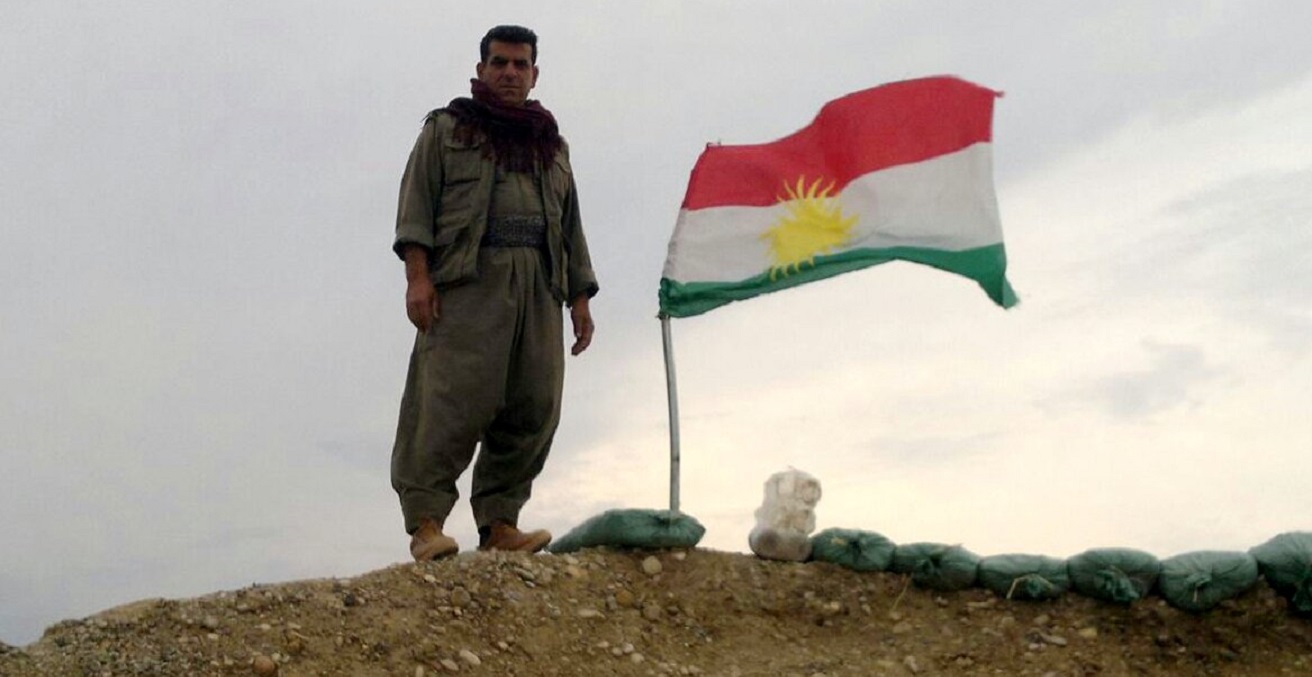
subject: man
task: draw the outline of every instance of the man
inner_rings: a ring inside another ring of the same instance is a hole
[[[527,97],[538,77],[536,34],[520,26],[497,26],[482,38],[471,98],[459,98],[428,115],[408,162],[401,185],[394,251],[405,261],[407,315],[418,331],[410,361],[391,464],[392,484],[399,496],[412,555],[419,562],[457,553],[457,542],[443,533],[444,523],[458,497],[456,482],[480,448],[473,472],[471,503],[483,550],[539,551],[552,539],[545,530],[519,531],[518,517],[545,462],[559,418],[564,365],[561,303],[569,306],[575,341],[570,352],[577,356],[591,344],[594,328],[588,302],[598,289],[582,228],[568,150],[549,111]]]

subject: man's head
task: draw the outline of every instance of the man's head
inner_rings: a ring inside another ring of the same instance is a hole
[[[534,31],[525,27],[514,25],[500,25],[489,30],[482,39],[480,43],[480,62],[487,62],[490,55],[490,44],[493,40],[515,44],[527,44],[531,49],[530,61],[535,65],[537,56],[537,36]]]
[[[529,91],[535,86],[539,73],[536,63],[537,51],[537,36],[532,30],[519,26],[503,25],[492,28],[480,41],[480,60],[475,69],[479,80],[490,87],[505,105],[522,105],[527,99]]]

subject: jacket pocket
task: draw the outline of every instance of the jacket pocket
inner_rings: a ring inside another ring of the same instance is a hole
[[[484,148],[480,142],[464,143],[452,138],[446,138],[443,143],[442,155],[443,173],[443,187],[450,187],[475,182],[481,178]]]
[[[436,229],[433,241],[434,249],[445,247],[450,245],[456,241],[463,231],[467,229],[468,223],[451,223],[443,225]]]
[[[466,258],[470,248],[468,241],[469,237],[469,228],[465,226],[438,230],[432,259],[430,261],[430,279],[440,287],[461,281],[469,275]]]
[[[470,226],[481,183],[484,163],[482,157],[483,147],[480,143],[467,144],[448,138],[443,143],[443,175],[441,193],[437,199],[435,226],[435,247],[450,245]]]
[[[572,169],[567,158],[562,154],[557,154],[548,169],[547,184],[552,191],[558,203],[562,203],[566,200],[573,183]]]

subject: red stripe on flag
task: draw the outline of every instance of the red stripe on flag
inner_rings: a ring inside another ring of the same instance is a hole
[[[690,210],[731,205],[768,206],[777,203],[786,183],[794,185],[799,177],[806,177],[808,185],[817,178],[835,182],[834,192],[841,191],[851,180],[876,170],[922,161],[991,140],[992,107],[997,92],[955,77],[941,76],[892,83],[853,93],[825,104],[811,124],[793,134],[771,143],[748,145],[708,145],[696,162],[682,207]]]

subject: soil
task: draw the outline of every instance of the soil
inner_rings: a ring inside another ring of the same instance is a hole
[[[262,585],[185,600],[146,600],[50,627],[39,641],[21,649],[0,644],[0,675],[432,675],[453,672],[472,675],[704,675],[708,676],[1025,675],[1312,675],[1312,621],[1295,617],[1265,583],[1205,614],[1191,616],[1152,596],[1126,608],[1070,594],[1049,602],[1008,601],[982,589],[945,593],[917,589],[896,573],[859,573],[826,563],[775,563],[749,555],[698,550],[654,552],[587,550],[572,555],[467,553],[435,563],[398,565],[356,577]]]

